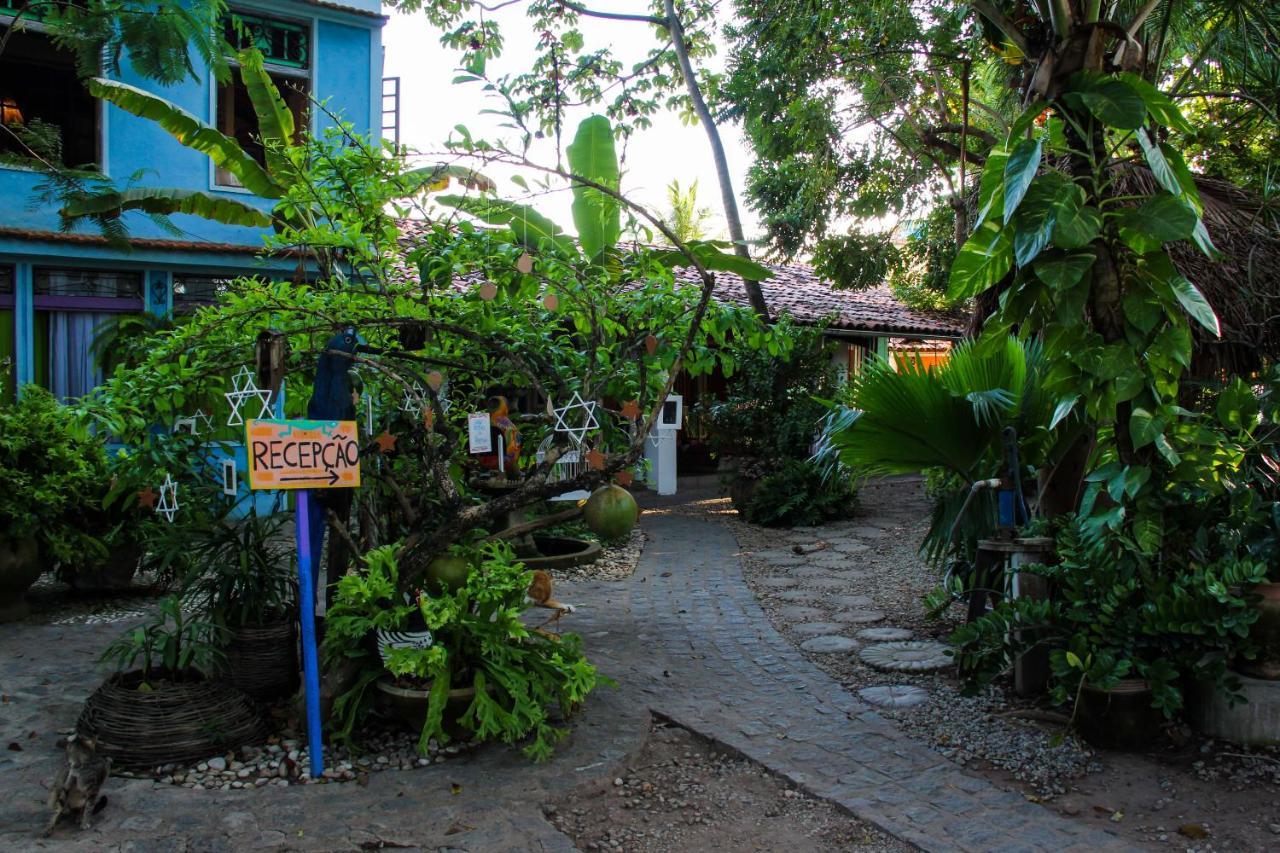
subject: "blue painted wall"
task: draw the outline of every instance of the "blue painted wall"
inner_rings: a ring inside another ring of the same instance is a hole
[[[376,135],[380,109],[382,19],[331,8],[335,5],[368,12],[378,12],[377,0],[342,0],[322,5],[297,0],[230,2],[231,9],[312,23],[311,92],[362,133]],[[106,105],[99,123],[104,155],[102,167],[120,185],[142,170],[139,185],[196,189],[251,201],[253,197],[245,192],[216,188],[208,158],[187,149],[154,124]],[[29,203],[40,176],[17,168],[0,167],[0,227],[55,231],[61,226],[53,207],[32,207]],[[126,62],[119,79],[163,96],[207,123],[214,124],[215,85],[208,75],[169,88],[139,79]],[[263,233],[255,229],[218,225],[195,217],[174,216],[174,223],[187,232],[183,239],[260,247]],[[140,238],[174,239],[144,216],[129,219],[130,234]]]

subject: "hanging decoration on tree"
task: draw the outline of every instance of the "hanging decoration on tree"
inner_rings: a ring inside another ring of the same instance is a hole
[[[195,414],[176,419],[172,432],[176,435],[186,433],[196,437],[212,431],[214,427],[210,416],[202,409],[196,409]]]
[[[157,513],[163,516],[168,522],[172,523],[179,508],[178,499],[178,484],[172,478],[170,474],[166,473],[165,479],[160,488],[159,495],[159,501],[155,508]]]
[[[517,271],[526,275],[532,272],[533,268],[533,259],[526,251],[519,256],[516,262]]]
[[[624,487],[629,486],[634,482],[634,474],[629,470],[624,469],[617,472],[615,479],[617,484]]]
[[[482,300],[487,301],[491,301],[496,298],[498,291],[497,286],[491,282],[486,282],[479,287],[479,295]]]
[[[232,408],[227,421],[228,426],[244,425],[244,418],[241,412],[241,407],[251,400],[257,400],[260,408],[257,419],[270,419],[273,414],[271,410],[271,391],[258,388],[251,370],[244,366],[232,378],[232,391],[223,394]]]
[[[422,384],[415,380],[409,388],[405,390],[403,400],[400,407],[401,411],[408,413],[414,413],[419,411],[422,407],[422,401],[425,394],[425,389]]]
[[[568,435],[575,445],[581,445],[587,433],[599,428],[599,424],[595,416],[596,402],[587,402],[575,390],[567,406],[552,409],[555,420],[554,431]]]
[[[640,417],[641,412],[639,406],[638,401],[634,400],[625,401],[618,413],[625,419],[633,421]]]
[[[586,454],[586,460],[589,467],[593,470],[603,470],[605,466],[606,460],[605,454],[598,449],[593,449]]]
[[[158,497],[156,491],[149,485],[137,492],[138,506],[141,508],[155,508]]]
[[[543,299],[543,306],[548,311],[556,311],[559,305],[559,297],[554,293],[548,292]]]

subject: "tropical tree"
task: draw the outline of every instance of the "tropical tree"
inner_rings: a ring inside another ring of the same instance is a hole
[[[696,69],[695,61],[714,55],[715,2],[696,0],[678,5],[672,0],[663,0],[651,10],[635,13],[596,10],[570,0],[531,0],[523,5],[535,32],[539,34],[533,67],[527,72],[490,81],[485,74],[486,62],[502,54],[504,40],[500,26],[489,12],[494,11],[476,0],[400,0],[392,5],[406,12],[423,10],[430,22],[445,31],[441,43],[461,51],[466,73],[455,78],[454,83],[476,82],[501,97],[514,127],[522,131],[526,149],[533,136],[554,135],[558,153],[567,110],[575,106],[602,105],[620,137],[625,138],[651,124],[650,116],[661,108],[678,110],[686,121],[700,123],[706,133],[715,164],[727,229],[736,254],[745,259],[751,257],[718,125],[703,93],[718,86],[718,76]],[[588,50],[579,23],[583,17],[652,27],[660,44],[628,70],[608,49]],[[768,308],[756,281],[745,282],[749,302],[759,316],[768,319]]]
[[[1212,121],[1165,128],[1163,141],[1204,166],[1212,144],[1230,149],[1216,170],[1260,190],[1276,134],[1277,14],[1274,5],[1224,0],[1163,0],[1108,3],[957,2],[825,4],[804,0],[770,3],[741,0],[736,6],[741,22],[733,26],[730,75],[722,90],[722,115],[740,119],[757,155],[747,186],[750,203],[760,212],[774,249],[784,256],[810,251],[835,282],[860,287],[907,269],[945,291],[941,274],[974,226],[973,186],[993,142],[1004,137],[1033,92],[1057,92],[1074,71],[1123,65],[1177,102],[1187,101]],[[886,217],[898,224],[895,232],[881,224]]]
[[[675,234],[685,241],[700,240],[707,237],[707,227],[712,218],[712,213],[710,209],[699,204],[698,193],[698,181],[695,179],[687,190],[682,188],[678,180],[673,180],[667,187],[668,209],[666,219]]]

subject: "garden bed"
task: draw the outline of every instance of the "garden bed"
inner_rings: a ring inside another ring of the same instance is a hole
[[[1160,747],[1139,755],[1093,749],[1065,731],[1050,710],[998,688],[976,697],[962,697],[952,667],[932,672],[881,673],[860,661],[858,652],[875,641],[857,637],[865,629],[891,627],[910,631],[914,640],[943,640],[956,622],[926,620],[920,597],[937,583],[937,574],[920,560],[915,551],[928,522],[928,505],[919,481],[896,480],[869,484],[863,490],[859,517],[819,527],[781,531],[744,524],[729,510],[727,499],[690,504],[682,510],[721,520],[732,528],[741,545],[745,578],[776,628],[853,693],[876,686],[909,685],[928,692],[923,702],[909,707],[875,707],[878,713],[965,768],[1076,820],[1108,826],[1132,842],[1229,849],[1268,849],[1280,843],[1280,750],[1248,750],[1200,738],[1184,727],[1174,729]],[[850,639],[857,647],[836,653],[809,651],[804,644],[825,635]],[[962,615],[953,607],[952,620]]]

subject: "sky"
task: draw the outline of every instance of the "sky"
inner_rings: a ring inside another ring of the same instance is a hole
[[[439,33],[422,15],[392,11],[382,36],[385,50],[384,75],[401,77],[401,143],[419,151],[440,151],[456,124],[465,124],[475,138],[496,139],[512,131],[500,129],[501,118],[479,115],[480,109],[500,107],[499,103],[486,103],[478,83],[452,85],[458,63],[458,53],[439,44]],[[720,194],[709,143],[702,125],[684,126],[675,113],[655,113],[652,127],[633,136],[624,154],[622,191],[661,215],[667,211],[666,186],[675,178],[684,188],[697,179],[699,204],[712,210],[711,236],[726,237]],[[645,50],[656,42],[651,28],[643,24],[582,18],[580,27],[588,50],[607,45],[626,66],[643,58]],[[491,77],[530,69],[534,60],[534,37],[520,3],[489,16],[501,23],[506,44],[502,57],[489,63],[487,71]],[[747,238],[758,235],[757,218],[743,201],[744,178],[752,157],[738,126],[726,125],[720,128]],[[569,193],[562,192],[536,200],[535,206],[565,228],[572,229]],[[615,12],[648,13],[648,4],[637,0],[602,0],[592,7]],[[547,165],[555,165],[554,145],[546,139],[531,150],[531,159]],[[519,195],[521,190],[509,181],[509,175],[492,168],[485,172],[499,182],[499,194]],[[723,48],[709,66],[718,71],[725,60]],[[568,122],[570,138],[573,126],[590,111],[583,111]]]

